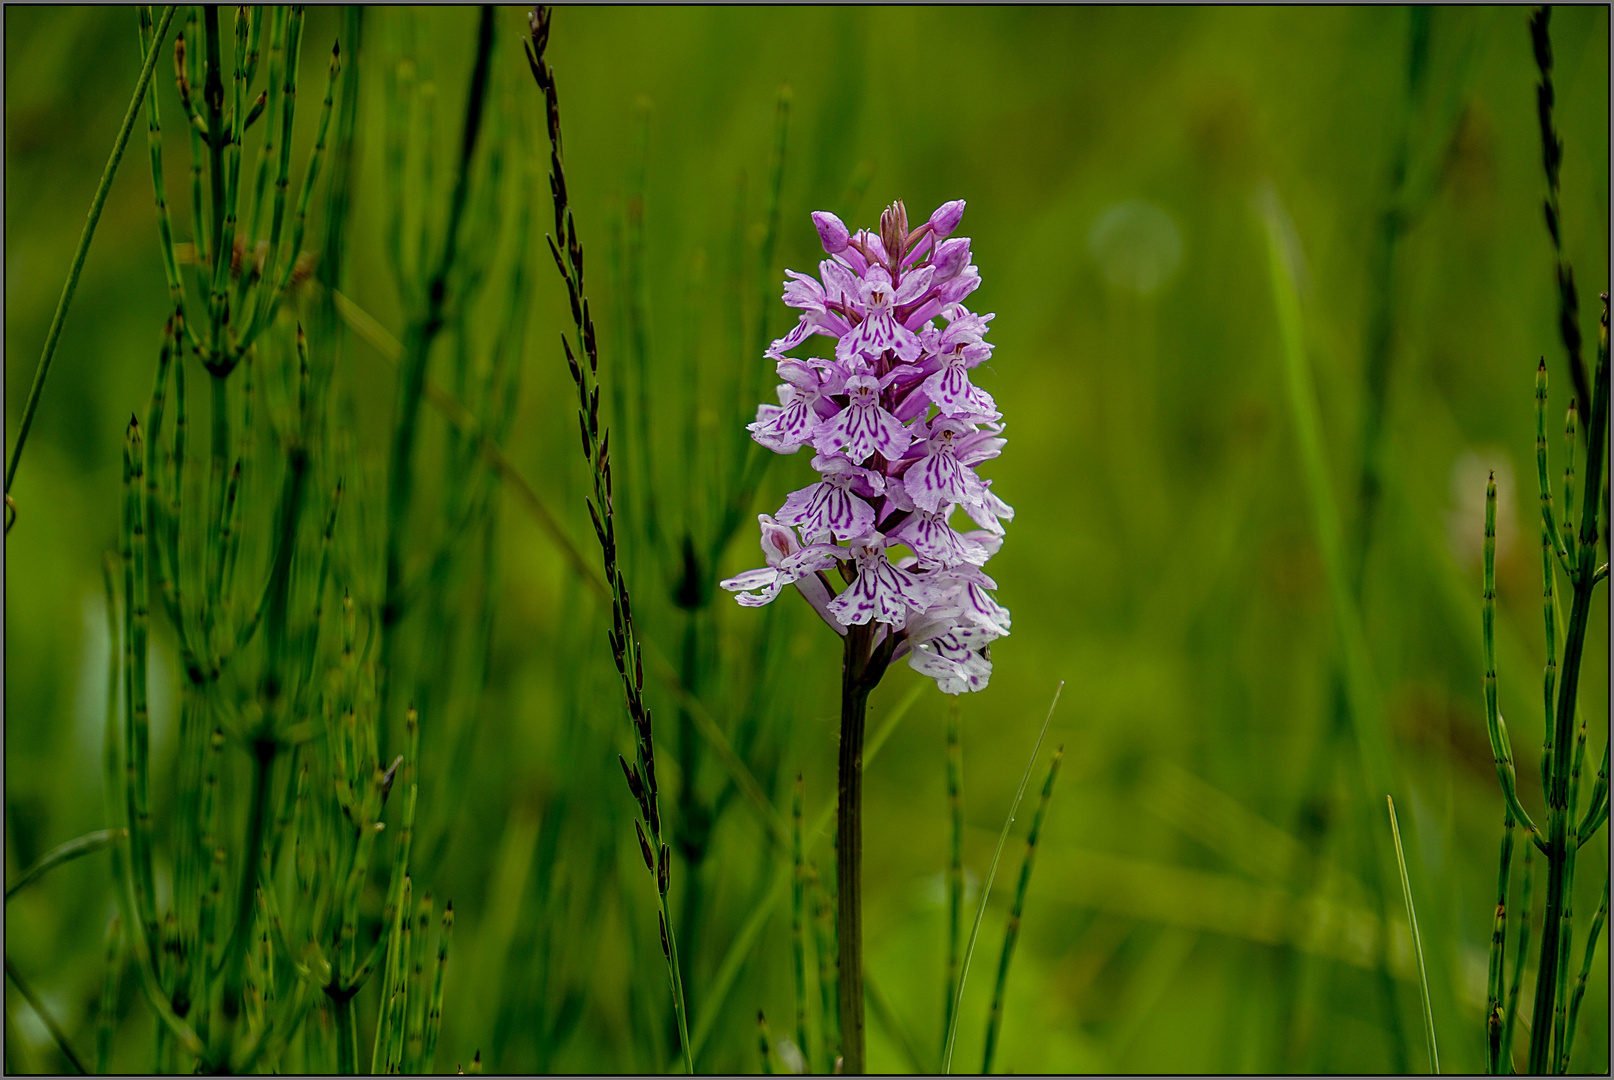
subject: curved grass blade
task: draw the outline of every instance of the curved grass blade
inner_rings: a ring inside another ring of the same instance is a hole
[[[126,829],[104,829],[95,831],[65,842],[48,852],[20,875],[17,880],[7,885],[4,900],[9,901],[15,894],[56,867],[79,857],[95,852],[128,835]]]
[[[1387,794],[1387,803],[1395,851],[1414,949],[1418,965],[1425,1028],[1432,1073],[1440,1074],[1439,1061],[1423,951],[1416,916],[1393,799]]]
[[[983,885],[979,904],[965,950],[958,986],[955,993],[951,1024],[944,1040],[945,1048],[941,1071],[944,1075],[950,1073],[958,1026],[958,1011],[981,924],[990,895],[1000,857],[1028,783],[1037,756],[1064,686],[1063,679],[1058,686],[1000,835],[989,871]]]

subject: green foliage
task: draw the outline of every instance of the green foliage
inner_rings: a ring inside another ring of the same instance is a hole
[[[1571,335],[1594,341],[1593,303],[1572,307],[1557,267],[1577,267],[1588,298],[1607,285],[1607,12],[1561,8],[1551,18],[1551,65],[1534,58],[1528,13],[1509,9],[560,9],[547,56],[563,92],[567,183],[575,231],[587,241],[602,423],[611,429],[615,526],[654,729],[678,948],[696,1069],[832,1071],[839,1046],[832,835],[839,650],[793,597],[737,612],[715,581],[755,563],[754,518],[802,484],[803,461],[760,453],[743,436],[772,373],[758,347],[790,326],[778,281],[822,258],[807,213],[831,209],[853,224],[900,196],[911,208],[962,196],[999,350],[982,375],[1017,440],[994,484],[1020,515],[993,566],[1015,633],[995,647],[991,688],[962,702],[949,754],[948,703],[899,664],[872,699],[865,752],[865,959],[871,1070],[935,1068],[950,1025],[956,1060],[982,1061],[993,980],[974,978],[958,992],[962,911],[994,942],[1018,919],[992,1066],[1005,1071],[1410,1071],[1427,1016],[1448,1071],[1526,1068],[1535,1010],[1551,996],[1545,1049],[1559,1068],[1606,1071],[1606,474],[1585,460],[1592,400],[1579,392],[1561,496],[1543,521],[1526,484],[1547,421],[1569,407]],[[616,756],[638,760],[608,637],[613,591],[590,540],[575,391],[557,335],[573,332],[566,290],[549,270],[544,108],[523,62],[524,10],[497,10],[483,64],[480,14],[451,10],[49,8],[7,15],[8,450],[18,438],[43,342],[56,343],[10,498],[7,533],[7,1070],[380,1069],[629,1072],[678,1068],[682,1057],[635,821]],[[993,850],[1054,682],[1067,681],[1050,733],[1069,749],[1023,894],[981,899]],[[97,185],[144,67],[147,159]],[[1426,1010],[1382,797],[1395,796],[1429,990]],[[1517,850],[1498,863],[1499,759],[1506,758]],[[1562,144],[1549,184],[1534,83],[1550,76],[1550,137]],[[128,837],[53,863],[68,838],[128,829]],[[1550,993],[1536,986],[1550,907],[1557,932]],[[1493,559],[1484,558],[1487,471],[1497,472]],[[1546,357],[1539,433],[1530,414],[1532,361]],[[88,207],[102,206],[89,255],[75,261]]]

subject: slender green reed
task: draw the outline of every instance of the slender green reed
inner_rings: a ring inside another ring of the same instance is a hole
[[[56,308],[53,316],[19,424],[18,435],[7,466],[4,494],[9,495],[22,452],[48,375],[67,312],[78,284],[86,257],[119,164],[148,89],[156,63],[157,47],[165,36],[175,11],[175,5],[167,5],[157,23],[153,47],[148,50],[134,92],[95,193]],[[15,512],[7,522],[7,532],[15,519]]]
[[[1423,947],[1407,872],[1403,848],[1392,796],[1386,796],[1392,834],[1413,947],[1418,966],[1425,1032],[1432,1074],[1440,1073],[1438,1053]]]
[[[1007,923],[987,1027],[981,1073],[990,1075],[1002,1020],[1004,996],[1009,968],[1014,954],[1039,837],[1063,753],[1063,745],[1056,750],[1027,838],[1027,845],[1015,896]]]
[[[1000,857],[1031,775],[1036,759],[1064,686],[1063,679],[1057,689],[1041,729],[1000,835],[988,873],[983,883],[980,900],[965,948],[956,993],[951,1025],[945,1034],[941,1073],[950,1073],[959,1021],[959,1008],[979,931],[990,895]]]

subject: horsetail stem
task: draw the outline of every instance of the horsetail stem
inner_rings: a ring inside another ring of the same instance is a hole
[[[290,11],[284,7],[275,7],[271,14],[269,60],[266,78],[266,123],[263,143],[261,144],[253,190],[247,242],[253,246],[249,253],[255,268],[258,257],[258,245],[265,242],[260,231],[261,220],[271,161],[276,160],[275,139],[281,114],[280,101],[284,87],[283,75],[286,21]],[[244,298],[249,272],[243,271],[239,285],[240,297]]]
[[[327,90],[322,103],[316,127],[315,142],[308,161],[295,215],[289,248],[286,255],[284,268],[281,272],[278,290],[283,292],[290,282],[297,264],[306,227],[308,206],[318,178],[324,154],[338,76],[341,70],[340,47],[339,41],[333,48],[329,65]]]
[[[428,892],[422,899],[417,908],[413,937],[412,965],[408,988],[406,1038],[401,1070],[407,1073],[417,1073],[423,1069],[421,1061],[424,1048],[424,1030],[427,1010],[425,972],[428,948],[428,936],[434,907],[432,898]]]
[[[1485,537],[1483,550],[1484,584],[1482,612],[1482,646],[1484,666],[1484,693],[1487,727],[1495,765],[1507,805],[1513,817],[1531,836],[1538,845],[1542,843],[1539,831],[1517,798],[1515,773],[1505,725],[1498,711],[1494,632],[1495,608],[1496,490],[1494,471],[1487,480]]]
[[[1008,920],[986,1034],[981,1073],[989,1075],[1001,1027],[1004,995],[1009,967],[1013,957],[1040,833],[1064,751],[1061,745],[1056,749],[1037,809],[1028,832],[1026,853],[1023,862],[1015,896]]]
[[[1541,530],[1544,628],[1546,659],[1543,676],[1544,730],[1541,769],[1544,794],[1548,790],[1552,769],[1554,727],[1552,721],[1555,698],[1558,662],[1556,640],[1556,628],[1560,619],[1555,591],[1555,579],[1553,539],[1548,527],[1548,508],[1544,503]]]
[[[1560,535],[1555,515],[1549,466],[1546,414],[1548,379],[1544,356],[1538,364],[1535,383],[1536,415],[1536,455],[1539,495],[1543,528],[1557,557],[1568,572],[1571,557],[1565,546],[1566,542]]]
[[[209,737],[203,784],[202,811],[202,847],[208,864],[200,902],[199,927],[202,961],[194,970],[191,997],[199,1008],[198,1025],[203,1038],[207,1037],[211,1007],[210,983],[219,966],[218,915],[222,895],[225,851],[218,836],[219,804],[219,771],[225,744],[224,732],[215,726]]]
[[[813,898],[813,924],[820,996],[821,1038],[826,1072],[834,1072],[839,1054],[838,1020],[835,1005],[838,995],[837,979],[835,967],[837,951],[834,935],[833,911],[828,892],[821,879],[816,865],[808,863],[808,876]]]
[[[1576,714],[1579,678],[1594,589],[1599,579],[1595,572],[1600,516],[1597,498],[1588,498],[1585,512],[1581,516],[1577,564],[1569,574],[1574,594],[1565,640],[1556,708],[1553,718],[1555,755],[1547,799],[1549,810],[1549,871],[1543,923],[1543,934],[1531,1031],[1529,1068],[1533,1073],[1561,1069],[1572,1048],[1563,1037],[1567,1026],[1562,997],[1567,984],[1568,945],[1572,924],[1572,888],[1578,827],[1571,843],[1576,790],[1577,754],[1567,753]],[[1587,434],[1585,491],[1601,491],[1609,411],[1608,364],[1608,299],[1605,293],[1600,321],[1595,388]]]
[[[1575,489],[1575,460],[1577,449],[1578,416],[1575,399],[1571,396],[1566,413],[1565,432],[1565,457],[1564,488],[1562,514],[1562,535],[1569,563],[1575,562],[1578,552],[1575,534],[1576,494]],[[1588,498],[1587,505],[1592,501]]]
[[[453,907],[451,901],[445,905],[438,942],[437,963],[425,1028],[420,1066],[423,1071],[429,1071],[433,1065],[441,1024],[444,984],[454,921]]]
[[[1563,1071],[1567,1072],[1568,1062],[1568,1050],[1572,1045],[1580,1008],[1586,989],[1600,935],[1608,916],[1610,904],[1610,887],[1609,880],[1606,875],[1602,899],[1593,920],[1585,947],[1582,969],[1577,981],[1568,1013],[1564,1040],[1565,1052],[1561,1063]]]
[[[144,507],[144,449],[139,420],[132,415],[126,434],[124,457],[124,515],[123,536],[125,612],[124,676],[126,719],[124,767],[127,775],[127,810],[130,833],[130,856],[136,903],[150,954],[158,955],[157,901],[152,863],[152,834],[149,797],[149,736],[146,695],[148,662],[147,651],[148,628],[145,514]]]
[[[229,202],[228,177],[225,156],[230,140],[225,128],[223,79],[218,5],[203,5],[203,28],[206,53],[203,90],[203,105],[207,113],[207,131],[204,139],[208,150],[208,175],[212,212],[209,218],[212,280],[208,305],[211,329],[207,342],[213,365],[227,371],[228,351],[224,336],[225,315],[224,288],[227,281],[233,243],[230,229],[233,223],[233,209]]]
[[[409,1013],[410,969],[413,950],[412,880],[406,877],[404,891],[398,916],[400,929],[395,970],[394,1012],[391,1018],[390,1041],[387,1052],[390,1073],[402,1073],[402,1061],[407,1042],[407,1029]]]
[[[1499,1073],[1502,1059],[1503,1017],[1503,987],[1505,968],[1506,927],[1508,918],[1507,901],[1510,883],[1511,860],[1514,843],[1515,824],[1510,813],[1505,813],[1503,837],[1500,851],[1496,905],[1488,961],[1487,992],[1487,1024],[1488,1072],[1493,1075]]]
[[[289,192],[291,165],[291,132],[295,109],[301,38],[304,16],[301,7],[293,7],[285,31],[284,57],[280,98],[281,116],[279,155],[274,183],[270,229],[267,241],[265,283],[273,280],[267,272],[279,257],[286,203]],[[261,286],[251,321],[241,337],[242,346],[250,344],[263,321],[272,315],[271,305],[278,299],[273,288],[266,284]]]
[[[1607,817],[1609,805],[1609,742],[1605,742],[1605,754],[1594,785],[1590,803],[1578,829],[1578,843],[1584,845],[1595,833]]]
[[[148,157],[152,179],[159,238],[159,250],[170,295],[170,305],[176,313],[184,311],[185,295],[172,233],[172,227],[164,179],[159,104],[156,92],[145,95],[148,125]],[[153,35],[150,6],[139,5],[140,38],[143,60],[151,56],[160,44],[160,35]],[[191,333],[189,323],[184,323],[186,331]]]
[[[115,914],[111,918],[106,936],[106,970],[97,1018],[95,1070],[97,1074],[107,1074],[110,1065],[113,1037],[115,1033],[123,964],[123,943],[122,922],[119,915]]]

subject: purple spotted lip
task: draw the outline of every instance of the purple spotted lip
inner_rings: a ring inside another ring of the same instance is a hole
[[[971,372],[991,356],[994,346],[984,340],[993,316],[971,313],[962,302],[981,284],[967,238],[953,236],[965,209],[962,199],[946,203],[911,232],[900,200],[883,212],[879,230],[853,233],[832,213],[812,214],[826,254],[816,277],[788,270],[782,299],[801,313],[797,326],[767,349],[780,377],[778,405],[762,404],[748,429],[759,444],[784,455],[811,445],[817,481],[791,494],[776,514],[759,516],[766,566],[721,582],[746,607],[769,603],[787,586],[794,586],[833,629],[844,636],[849,625],[877,624],[876,646],[895,635],[892,659],[903,656],[949,695],[980,690],[990,678],[989,644],[1010,631],[1010,614],[991,595],[997,584],[981,569],[1000,546],[1012,510],[977,473],[977,467],[1001,454],[1003,420],[991,395],[972,383]],[[833,339],[832,358],[787,356],[818,336]],[[960,507],[978,528],[960,533],[950,521]],[[851,583],[838,591],[826,571],[838,566]]]

